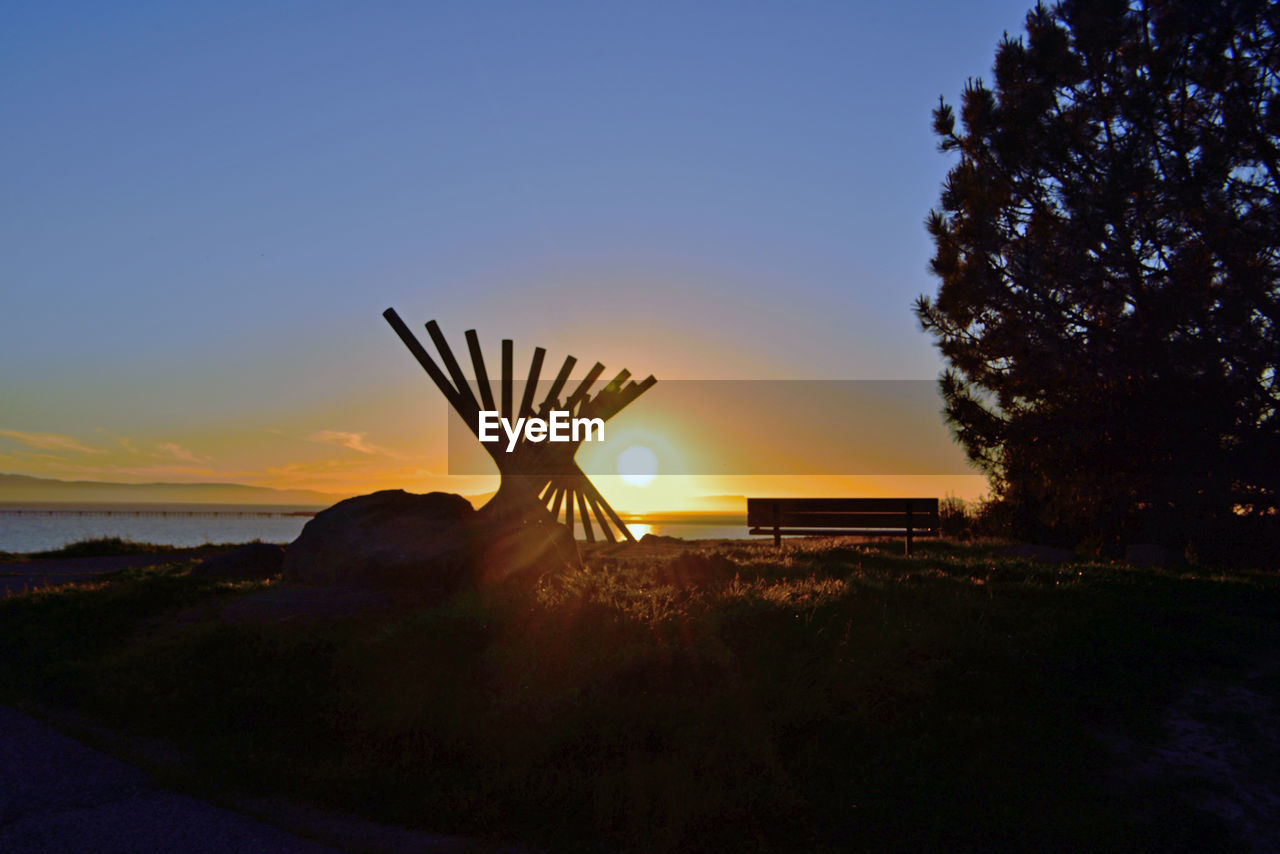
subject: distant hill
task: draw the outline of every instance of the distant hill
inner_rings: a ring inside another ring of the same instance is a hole
[[[90,481],[67,481],[12,474],[0,474],[0,503],[38,502],[49,503],[139,504],[145,503],[186,504],[230,504],[285,505],[326,507],[347,496],[302,489],[283,490],[228,483],[153,483],[131,484]]]

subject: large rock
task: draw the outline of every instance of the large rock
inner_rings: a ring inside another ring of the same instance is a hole
[[[284,579],[307,584],[409,590],[439,601],[466,587],[519,581],[526,584],[546,575],[581,566],[577,547],[565,526],[526,513],[513,513],[509,504],[492,501],[477,513],[463,497],[447,493],[414,494],[392,489],[346,500],[318,514],[285,551]]]
[[[435,492],[423,495],[393,489],[347,499],[316,515],[286,549],[283,568],[285,580],[314,584],[385,588],[408,588],[440,600],[475,581],[471,523],[477,511],[460,495]]]

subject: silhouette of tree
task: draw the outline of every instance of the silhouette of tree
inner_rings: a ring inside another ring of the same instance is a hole
[[[1250,516],[1262,527],[1275,527],[1280,474],[1277,367],[1280,362],[1280,40],[1280,6],[1265,0],[1083,0],[1030,10],[1025,35],[1000,41],[994,62],[994,90],[973,79],[963,89],[958,132],[954,110],[941,99],[933,115],[940,151],[959,155],[926,222],[936,248],[930,267],[941,281],[936,298],[919,297],[915,313],[950,365],[940,380],[948,422],[970,456],[988,473],[994,490],[1027,528],[1113,547],[1128,539],[1211,544]]]

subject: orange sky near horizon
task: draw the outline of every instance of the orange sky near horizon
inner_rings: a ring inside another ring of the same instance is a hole
[[[970,501],[986,494],[986,481],[978,473],[956,474],[960,454],[937,415],[895,421],[890,405],[859,413],[819,397],[786,398],[795,377],[846,382],[894,377],[894,367],[871,357],[855,361],[858,371],[819,356],[831,346],[830,336],[803,334],[812,315],[797,311],[776,350],[740,346],[763,321],[757,312],[739,305],[720,312],[713,327],[698,320],[711,309],[689,297],[690,311],[661,316],[645,304],[660,290],[680,291],[681,283],[653,278],[620,289],[634,300],[625,322],[606,324],[542,313],[519,319],[499,310],[479,330],[490,370],[497,365],[500,334],[516,334],[516,374],[523,374],[535,342],[548,347],[544,376],[570,352],[579,357],[575,380],[597,359],[606,365],[606,378],[625,366],[639,378],[653,372],[660,382],[609,422],[604,446],[581,448],[577,459],[619,512],[734,510],[714,495],[955,495]],[[300,361],[296,354],[264,359],[234,353],[198,368],[187,382],[155,394],[146,368],[132,382],[106,391],[87,380],[74,380],[59,388],[15,388],[22,430],[0,423],[0,471],[61,479],[125,482],[227,482],[282,489],[306,489],[344,496],[391,488],[480,495],[497,489],[496,470],[469,433],[464,444],[485,463],[469,470],[450,457],[449,410],[443,397],[380,316],[380,309],[341,327],[316,331],[316,338],[333,342]],[[910,465],[826,467],[820,454],[863,444],[876,448],[898,432],[919,436],[915,448],[950,457],[941,467],[914,474]],[[634,443],[651,448],[659,458],[658,478],[643,488],[612,477],[615,456]],[[469,369],[462,325],[442,319],[443,332]],[[425,315],[411,308],[400,312],[423,341]],[[850,434],[812,429],[816,412],[825,425],[851,420]],[[710,383],[722,397],[704,402],[697,393]],[[724,398],[724,383],[742,383],[742,394]],[[786,458],[799,445],[811,455],[802,461]],[[54,424],[87,424],[81,429],[48,430]],[[716,455],[721,469],[699,459],[699,454]],[[932,385],[933,381],[905,378],[903,384]],[[706,382],[706,376],[738,378]]]
[[[373,385],[345,404],[336,401],[320,406],[268,413],[260,422],[245,416],[171,425],[128,435],[100,426],[72,434],[0,430],[0,470],[59,479],[138,483],[162,481],[185,483],[228,482],[282,489],[309,489],[344,497],[382,489],[399,488],[414,492],[445,491],[478,496],[497,489],[497,472],[472,437],[466,437],[485,464],[473,474],[450,474],[448,411],[443,398],[406,352],[391,353],[405,364],[388,370],[398,384]],[[784,458],[767,474],[715,474],[700,470],[695,460],[672,461],[706,443],[708,438],[688,436],[689,426],[702,424],[694,417],[682,424],[664,421],[658,382],[649,401],[643,396],[607,424],[605,444],[581,448],[577,458],[612,505],[622,513],[743,511],[738,495],[955,496],[971,501],[986,494],[986,480],[978,474],[823,474],[810,462],[801,474],[790,473]],[[619,452],[634,445],[650,448],[658,459],[658,475],[645,486],[627,483],[610,469]],[[770,414],[775,446],[786,445],[786,428],[805,413]],[[740,453],[767,455],[771,449],[747,444]],[[744,416],[751,411],[751,401],[743,401]]]

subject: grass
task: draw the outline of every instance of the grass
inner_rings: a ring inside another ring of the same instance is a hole
[[[58,548],[24,553],[12,553],[0,551],[0,562],[25,562],[30,560],[104,557],[146,555],[174,555],[176,559],[180,553],[188,553],[196,549],[205,552],[226,551],[241,546],[245,543],[206,543],[200,546],[188,547],[135,541],[131,539],[111,536],[81,539]]]
[[[289,625],[229,624],[214,619],[212,605],[262,584],[220,584],[191,578],[182,564],[123,573],[100,585],[21,594],[0,602],[0,693],[5,701],[60,705],[135,735],[170,740],[187,757],[186,784],[197,789],[287,796],[403,824],[571,850],[1031,850],[1182,849],[1221,846],[1225,827],[1172,797],[1153,806],[1129,787],[1107,744],[1116,733],[1144,744],[1162,738],[1162,711],[1196,678],[1232,680],[1280,651],[1280,581],[1274,573],[1143,569],[1087,562],[1050,566],[998,557],[991,547],[927,543],[913,560],[897,555],[900,546],[850,546],[840,541],[804,540],[776,549],[760,543],[703,544],[686,556],[608,546],[590,549],[582,572],[544,581],[532,592],[473,593],[404,616]],[[206,617],[164,624],[164,616],[205,604]]]
[[[27,553],[10,553],[0,551],[0,560],[11,561],[23,561],[32,559],[75,558],[146,554],[160,554],[178,551],[178,547],[148,543],[139,543],[127,538],[113,537],[101,537],[84,539],[53,549]]]

